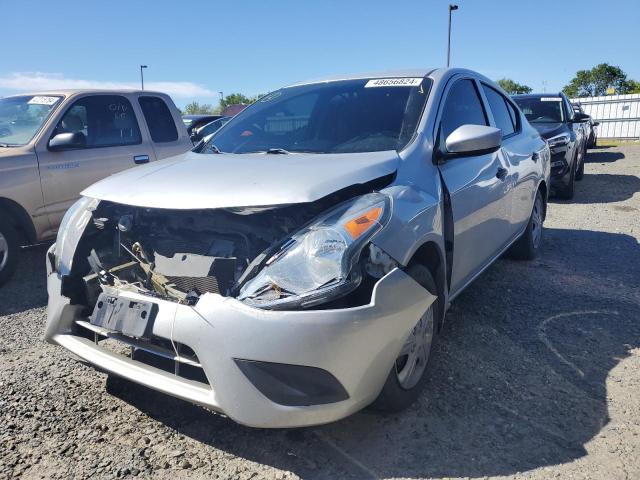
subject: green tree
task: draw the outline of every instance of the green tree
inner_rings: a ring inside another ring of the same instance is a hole
[[[196,101],[194,101],[185,106],[183,110],[183,114],[214,114],[214,108],[209,104],[201,104]]]
[[[640,82],[635,80],[629,80],[629,84],[630,90],[626,93],[635,94],[640,93]]]
[[[219,108],[220,112],[230,105],[243,104],[247,105],[253,103],[263,95],[258,95],[251,97],[245,95],[240,93],[233,93],[226,96],[221,99]]]
[[[563,90],[566,95],[570,97],[578,97],[599,96],[606,95],[608,90],[612,88],[616,94],[626,94],[633,90],[633,81],[628,80],[626,75],[620,67],[602,63],[589,70],[579,70],[569,84],[565,86]]]
[[[524,94],[531,93],[532,89],[526,85],[520,84],[511,79],[503,78],[496,81],[497,84],[504,90],[511,95],[520,94]]]

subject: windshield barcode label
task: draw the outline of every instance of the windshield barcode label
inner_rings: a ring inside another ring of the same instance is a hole
[[[541,100],[543,102],[559,102],[563,100],[559,97],[542,97]]]
[[[421,78],[385,78],[383,79],[371,79],[366,83],[365,88],[382,87],[416,87],[420,85],[423,79]]]

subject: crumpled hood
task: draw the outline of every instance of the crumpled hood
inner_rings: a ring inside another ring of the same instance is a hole
[[[567,129],[563,123],[533,123],[531,124],[538,132],[542,138],[547,139],[565,132]]]
[[[353,154],[202,154],[190,152],[127,170],[111,176],[85,189],[82,195],[112,202],[141,207],[175,209],[204,209],[251,206],[265,206],[312,202],[336,191],[354,184],[364,183],[395,172],[400,158],[395,151],[385,151]]]

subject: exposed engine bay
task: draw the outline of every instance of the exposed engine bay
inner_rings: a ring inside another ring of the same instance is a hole
[[[346,192],[340,192],[312,203],[273,207],[244,207],[209,210],[171,210],[136,207],[101,201],[95,210],[75,251],[72,269],[65,289],[73,302],[92,307],[105,288],[114,287],[195,306],[201,295],[208,293],[237,297],[243,284],[255,276],[274,253],[290,240],[290,236],[323,212],[344,200]],[[370,299],[372,279],[382,275],[381,266],[386,259],[380,259],[381,251],[366,249],[367,260],[376,263],[363,268],[358,267],[358,285],[368,290],[369,296],[365,294],[363,301]]]

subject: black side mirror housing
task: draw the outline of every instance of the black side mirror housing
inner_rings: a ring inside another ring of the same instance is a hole
[[[572,121],[576,123],[580,123],[588,121],[590,118],[590,116],[586,114],[580,112],[576,112],[578,113],[575,113]]]
[[[71,132],[67,133],[61,133],[56,135],[49,140],[48,147],[49,151],[61,151],[74,149],[78,149],[86,147],[86,136],[81,132]]]

